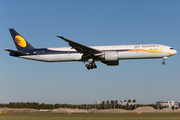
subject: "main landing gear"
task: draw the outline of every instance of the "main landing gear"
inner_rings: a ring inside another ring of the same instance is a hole
[[[165,61],[167,58],[168,57],[163,57],[163,61],[162,64],[165,65]]]
[[[94,59],[89,59],[88,62],[89,60],[89,64],[86,64],[85,67],[89,70],[94,68],[98,68],[97,67],[94,61],[92,60]]]

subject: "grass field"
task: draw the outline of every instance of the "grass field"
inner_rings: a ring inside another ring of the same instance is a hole
[[[140,115],[136,113],[100,113],[81,113],[77,113],[68,115],[67,113],[61,114],[63,113],[58,114],[60,113],[8,113],[4,114],[1,114],[0,116],[0,120],[180,120],[180,113],[143,113]]]

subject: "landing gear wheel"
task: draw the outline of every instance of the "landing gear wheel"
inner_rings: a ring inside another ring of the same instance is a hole
[[[92,69],[94,68],[92,64],[89,64],[91,70]]]
[[[97,68],[97,67],[93,59],[91,58],[89,59],[88,60],[89,64],[87,64],[85,65],[88,70],[95,68]]]
[[[97,68],[96,64],[95,66],[94,64],[94,68]]]
[[[165,65],[165,62],[163,60],[162,64]]]
[[[85,65],[88,70],[90,70],[90,66],[87,64]]]
[[[97,68],[96,64],[94,62],[93,64],[93,68]]]

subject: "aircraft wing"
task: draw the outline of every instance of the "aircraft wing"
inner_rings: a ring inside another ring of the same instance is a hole
[[[3,49],[6,51],[10,52],[21,55],[27,55],[29,53],[26,53],[22,52],[9,49]]]
[[[77,52],[82,53],[86,56],[86,55],[88,56],[95,55],[99,55],[97,54],[102,53],[104,52],[90,47],[88,47],[86,46],[75,42],[67,39],[61,36],[56,36],[58,37],[69,43],[70,46],[77,51]]]

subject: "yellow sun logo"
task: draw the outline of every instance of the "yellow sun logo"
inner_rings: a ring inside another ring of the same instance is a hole
[[[21,36],[17,35],[15,36],[15,40],[14,40],[18,45],[22,47],[26,47],[26,42]]]

